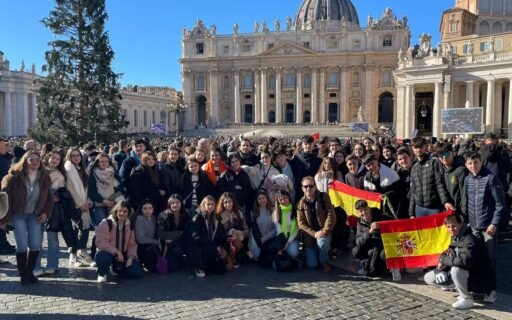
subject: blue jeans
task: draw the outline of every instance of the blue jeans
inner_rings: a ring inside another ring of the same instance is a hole
[[[311,269],[315,269],[319,263],[324,266],[328,262],[330,245],[331,240],[331,236],[330,236],[319,238],[321,239],[316,239],[316,247],[306,247],[306,266]]]
[[[100,223],[101,221],[107,217],[108,213],[108,209],[105,207],[100,207],[96,206],[92,211],[91,209],[91,217],[92,223],[96,228]]]
[[[428,208],[417,205],[415,205],[415,216],[418,217],[428,216],[432,215],[445,211],[445,208],[441,207],[433,208]]]
[[[298,257],[299,253],[299,241],[296,239],[289,244],[287,248],[287,252],[289,256],[295,259]]]
[[[12,219],[11,224],[15,229],[14,231],[14,235],[16,243],[16,252],[18,253],[27,252],[27,247],[29,251],[37,251],[41,250],[42,244],[42,229],[40,224],[36,215],[32,213],[23,213],[19,214],[14,214]]]
[[[97,266],[97,273],[102,276],[108,275],[111,265],[112,266],[114,260],[114,256],[108,252],[101,251],[96,254],[95,259]],[[128,267],[124,267],[120,270],[116,270],[119,276],[126,278],[139,278],[144,275],[144,271],[138,260],[133,262],[132,266]]]
[[[46,269],[57,269],[59,262],[59,249],[58,232],[51,232],[46,232],[48,241],[47,258]],[[39,254],[37,260],[35,269],[38,270],[42,269],[41,260],[42,254]],[[41,233],[41,243],[43,240],[43,230]],[[41,225],[41,229],[44,230],[45,225]]]

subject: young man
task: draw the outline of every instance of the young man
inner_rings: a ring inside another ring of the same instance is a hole
[[[129,157],[123,161],[119,171],[119,176],[121,177],[123,185],[126,187],[129,185],[129,178],[131,173],[134,168],[140,164],[141,159],[142,155],[146,149],[145,143],[143,139],[132,140],[132,150]]]
[[[240,156],[242,163],[242,165],[250,166],[251,167],[257,165],[260,161],[259,157],[254,153],[253,152],[251,142],[249,139],[245,138],[241,141],[238,152],[239,157]]]
[[[301,181],[301,185],[304,195],[299,201],[297,205],[297,218],[299,229],[304,233],[304,245],[306,249],[306,263],[307,267],[313,269],[317,267],[319,262],[323,267],[324,271],[330,271],[331,267],[328,262],[331,236],[334,227],[336,223],[336,215],[328,194],[317,192],[314,178],[310,176],[306,176]]]
[[[467,171],[464,165],[464,160],[454,154],[451,144],[440,143],[437,147],[437,155],[439,160],[442,164],[442,171],[445,185],[451,201],[454,205],[457,213],[461,213],[461,209],[462,197],[461,193],[463,188],[464,179],[467,173]],[[466,222],[468,217],[464,217]]]
[[[496,289],[496,279],[485,246],[483,239],[479,234],[473,234],[471,229],[468,225],[464,224],[461,215],[451,214],[444,219],[445,225],[452,238],[452,242],[449,248],[445,252],[440,255],[438,264],[436,269],[427,273],[424,278],[426,283],[430,285],[439,285],[446,288],[452,282],[459,294],[458,300],[451,306],[456,309],[470,309],[473,305],[473,298],[471,292],[487,294],[483,301],[493,303],[496,299],[496,295],[491,293]]]
[[[405,219],[409,218],[409,207],[411,195],[410,193],[411,177],[411,171],[414,164],[409,149],[406,147],[400,147],[397,151],[396,155],[397,159],[392,166],[399,176],[401,184],[401,191],[399,197],[399,206],[396,210],[397,217],[400,219]]]
[[[470,152],[465,155],[466,168],[470,171],[464,181],[464,185],[462,210],[468,217],[470,226],[475,234],[480,236],[485,240],[492,265],[496,275],[496,267],[498,240],[498,225],[507,219],[509,214],[506,203],[504,190],[500,180],[497,176],[491,173],[482,163],[480,154],[474,152]],[[491,296],[496,296],[494,291]]]
[[[373,154],[367,154],[363,159],[363,163],[367,171],[364,178],[364,190],[379,193],[387,197],[392,205],[393,209],[398,208],[399,203],[400,183],[400,179],[397,173],[387,166],[381,164]]]
[[[291,164],[295,181],[295,186],[296,196],[299,200],[303,195],[303,189],[300,184],[303,178],[307,176],[314,177],[318,170],[322,161],[317,155],[313,153],[314,144],[314,140],[312,136],[305,135],[301,140],[302,144],[302,150],[295,154],[290,164]]]

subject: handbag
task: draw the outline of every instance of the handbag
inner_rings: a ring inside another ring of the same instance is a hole
[[[167,246],[165,249],[163,254],[161,256],[157,247],[155,246],[151,246],[152,250],[156,253],[156,269],[159,274],[164,274],[168,273],[169,269],[169,265],[168,261],[165,257],[166,252],[167,250]]]

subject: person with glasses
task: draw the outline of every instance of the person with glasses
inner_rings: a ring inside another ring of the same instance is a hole
[[[452,145],[447,143],[439,143],[437,146],[437,154],[439,161],[443,164],[442,169],[445,185],[452,202],[456,208],[456,212],[461,213],[462,193],[465,178],[469,172],[467,170],[464,165],[464,161],[461,157],[456,155],[452,148]],[[467,216],[463,218],[467,222]]]
[[[336,223],[336,215],[328,194],[318,192],[316,188],[314,177],[308,176],[301,179],[301,188],[304,194],[297,204],[297,215],[298,225],[304,236],[304,245],[306,249],[306,263],[307,267],[313,269],[317,267],[319,263],[323,266],[324,271],[330,271],[331,267],[328,262],[331,237],[333,229]]]
[[[9,212],[4,218],[0,220],[0,226],[10,223],[14,228],[14,235],[16,243],[16,261],[22,285],[28,285],[32,283],[37,283],[38,279],[33,274],[37,259],[42,246],[42,230],[41,225],[46,223],[53,210],[52,182],[48,174],[41,164],[41,159],[39,153],[29,149],[20,160],[9,172],[2,180],[1,187],[2,191],[7,193],[9,200]]]

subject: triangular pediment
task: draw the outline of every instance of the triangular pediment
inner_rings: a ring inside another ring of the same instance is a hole
[[[312,55],[317,53],[314,51],[299,45],[290,42],[286,42],[279,45],[269,49],[260,54],[262,55],[260,56],[277,56],[298,55]]]

